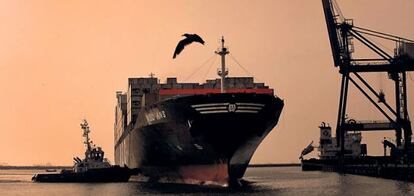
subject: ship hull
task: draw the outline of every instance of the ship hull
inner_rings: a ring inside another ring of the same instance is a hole
[[[122,163],[131,168],[139,168],[142,176],[148,177],[150,181],[160,181],[184,183],[195,183],[202,184],[209,183],[222,185],[237,184],[244,174],[250,160],[258,146],[270,131],[276,126],[283,107],[283,101],[272,95],[248,93],[226,93],[222,94],[215,94],[183,96],[170,99],[145,107],[140,112],[135,126],[125,139],[122,150],[116,149],[117,156],[125,157]]]
[[[114,167],[97,169],[90,169],[85,172],[73,172],[72,170],[64,171],[60,173],[36,174],[32,179],[33,182],[61,183],[66,182],[71,183],[75,182],[78,183],[101,182],[127,182],[131,175],[131,171],[127,168],[118,167]]]

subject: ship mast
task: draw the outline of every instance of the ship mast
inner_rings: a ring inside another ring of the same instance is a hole
[[[221,70],[218,70],[218,74],[221,78],[221,93],[225,93],[225,78],[228,74],[228,71],[226,70],[225,63],[225,56],[230,53],[229,52],[227,48],[224,45],[225,39],[224,41],[224,36],[222,36],[221,43],[221,48],[214,52],[217,54],[221,56]]]
[[[91,145],[92,141],[91,143],[89,136],[90,131],[89,128],[88,123],[85,118],[83,121],[84,122],[80,124],[83,131],[83,136],[85,139],[84,144],[86,145],[87,151],[88,152],[92,149]]]

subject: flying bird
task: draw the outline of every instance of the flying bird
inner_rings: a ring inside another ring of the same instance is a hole
[[[185,36],[185,38],[178,43],[174,52],[173,59],[179,54],[180,54],[185,47],[186,46],[194,42],[198,42],[204,45],[205,42],[203,40],[199,35],[195,34],[190,34],[186,33],[181,36]]]

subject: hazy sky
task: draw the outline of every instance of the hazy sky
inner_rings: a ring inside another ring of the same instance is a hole
[[[84,117],[91,123],[92,140],[106,151],[106,155],[113,161],[113,135],[115,91],[127,89],[127,77],[146,77],[152,72],[163,81],[168,76],[176,76],[180,82],[189,77],[201,64],[214,55],[213,51],[219,46],[219,38],[224,35],[231,54],[260,82],[264,82],[274,88],[276,95],[285,100],[285,107],[278,125],[260,146],[253,158],[253,163],[288,162],[297,162],[300,151],[312,140],[317,142],[319,135],[318,126],[322,120],[334,125],[337,113],[340,78],[337,68],[333,68],[330,47],[320,0],[292,0],[176,1],[144,1],[74,0],[70,1],[42,0],[1,0],[0,5],[0,87],[2,94],[0,98],[0,163],[23,165],[46,163],[70,165],[74,156],[82,156],[84,149],[81,130],[79,124]],[[345,16],[355,19],[355,25],[403,36],[414,39],[414,27],[412,23],[412,13],[414,1],[404,0],[338,0]],[[379,118],[367,101],[361,97],[359,92],[351,91],[349,116],[365,119]],[[184,32],[197,33],[206,41],[206,45],[190,45],[176,60],[171,59],[175,46]],[[393,132],[364,134],[369,153],[378,154],[382,152],[381,139],[384,135],[393,136]],[[376,89],[382,88],[392,104],[392,89],[386,75],[371,74],[370,80]],[[219,61],[210,69],[206,65],[196,74],[187,80],[201,82],[208,78],[215,78]],[[231,76],[247,74],[229,58],[228,63]],[[413,95],[414,73],[409,81],[409,101],[414,101]],[[409,109],[412,117],[414,108],[411,102]],[[393,44],[383,44],[392,51]]]

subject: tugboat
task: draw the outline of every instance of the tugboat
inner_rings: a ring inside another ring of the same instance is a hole
[[[84,119],[82,124],[81,122],[81,127],[83,131],[84,143],[86,147],[85,156],[83,160],[78,157],[74,157],[74,166],[72,170],[63,170],[59,173],[40,174],[36,174],[32,177],[32,181],[37,182],[126,182],[130,179],[131,174],[130,170],[126,167],[121,167],[116,165],[112,166],[106,158],[104,158],[104,152],[101,147],[96,147],[90,139],[89,134],[90,132],[88,122]]]

